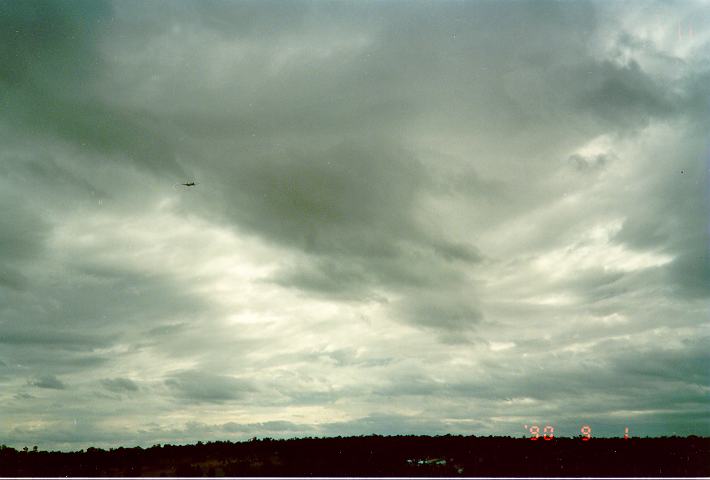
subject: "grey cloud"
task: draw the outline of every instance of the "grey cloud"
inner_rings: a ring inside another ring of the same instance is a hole
[[[257,161],[246,161],[241,159],[259,144],[251,140],[237,145],[229,140],[219,157],[233,157],[235,149],[240,152],[235,160],[236,170],[225,170],[219,165],[219,179],[229,179],[228,206],[228,215],[244,226],[256,229],[266,236],[318,255],[392,256],[398,250],[401,239],[430,245],[446,259],[454,258],[474,261],[481,257],[476,250],[457,242],[442,242],[413,227],[407,213],[408,205],[426,188],[415,162],[404,162],[397,157],[409,154],[393,142],[380,141],[378,136],[367,135],[363,138],[353,136],[349,143],[323,150],[305,149],[301,146],[291,151],[283,148],[280,156],[262,157]],[[396,97],[395,89],[402,90],[395,71],[387,68],[383,53],[373,57],[356,57],[364,70],[372,69],[383,74],[376,81],[387,86],[390,93]],[[435,51],[411,49],[408,67],[416,69],[437,61]],[[349,287],[345,283],[341,286],[325,279],[304,278],[301,283],[311,290],[323,288],[338,295]],[[405,30],[395,30],[378,40],[390,46],[387,35],[391,35],[395,46],[410,40]],[[358,98],[372,89],[359,87],[351,95],[337,98],[347,107],[353,97]],[[311,121],[318,108],[322,91],[313,90],[312,108],[307,117]],[[337,85],[341,91],[339,73],[323,76],[317,83],[331,81],[330,87]],[[423,10],[418,10],[410,19],[413,24],[424,24]],[[204,171],[212,183],[220,184],[217,175]],[[455,14],[454,10],[443,10],[442,21]],[[377,270],[378,263],[368,262],[362,266]],[[255,127],[255,134],[268,136],[268,132]],[[281,110],[289,108],[290,102],[278,102]],[[283,118],[283,110],[277,115],[269,114],[268,118]],[[299,88],[311,88],[304,83],[297,83]],[[331,112],[334,106],[331,102],[325,112]],[[347,227],[342,225],[342,218],[348,219]],[[462,40],[473,41],[463,34]],[[348,205],[346,218],[343,206]],[[481,6],[485,13],[489,7]],[[257,127],[264,122],[255,121]],[[379,231],[373,239],[374,229]],[[332,126],[333,118],[326,123]],[[348,278],[358,278],[351,273]],[[387,211],[398,212],[394,216]]]
[[[424,172],[416,159],[406,152],[373,138],[366,143],[345,143],[321,150],[296,151],[277,156],[241,161],[238,169],[223,172],[232,188],[228,192],[230,214],[244,224],[267,234],[270,238],[294,244],[308,252],[354,254],[377,256],[387,255],[394,246],[383,235],[392,235],[393,230],[402,232],[397,235],[417,235],[416,228],[411,224],[409,211],[415,198],[416,190],[423,180]],[[384,244],[370,240],[365,228],[379,231],[380,240],[385,240]]]
[[[314,7],[319,7],[317,3],[309,2],[301,3],[297,2],[287,3],[269,0],[265,2],[245,1],[237,5],[233,5],[217,0],[209,0],[197,6],[192,2],[179,2],[177,7],[172,7],[189,14],[189,19],[194,20],[210,29],[228,37],[250,37],[264,34],[284,36],[294,32],[308,19],[307,17]]]
[[[599,345],[606,353],[594,355],[557,352],[551,344],[548,351],[529,356],[519,363],[491,364],[486,366],[487,375],[464,381],[450,381],[445,372],[437,372],[438,380],[425,372],[393,377],[372,393],[402,402],[406,396],[427,396],[436,391],[446,399],[466,399],[494,415],[516,415],[538,407],[512,403],[504,406],[499,403],[527,397],[537,403],[543,402],[559,409],[558,421],[561,415],[591,415],[599,420],[607,417],[610,403],[616,405],[615,410],[653,411],[666,408],[693,409],[708,402],[706,386],[710,378],[705,367],[707,339],[700,339],[687,349],[630,349],[626,342],[604,342]],[[636,421],[636,415],[632,413],[628,421]],[[659,420],[664,414],[657,414]]]
[[[58,80],[55,85],[72,85],[76,80],[75,75],[85,75],[99,58],[93,46],[102,19],[107,18],[108,6],[106,2],[79,1],[68,5],[61,2],[24,2],[20,5],[5,3],[1,6],[4,12],[2,18],[3,44],[2,57],[8,60],[0,71],[0,79],[13,87],[29,87],[33,83],[29,81],[36,72],[46,74],[52,69]]]
[[[366,358],[362,358],[352,349],[339,349],[329,352],[323,352],[322,354],[333,360],[338,366],[347,366],[352,365],[369,367],[370,366],[382,366],[390,364],[393,360],[392,358],[384,357]]]
[[[312,256],[305,265],[295,265],[274,278],[277,283],[331,296],[360,299],[378,297],[377,290],[380,286],[430,285],[456,275],[455,266],[448,267],[444,263],[455,261],[473,264],[480,262],[481,255],[475,247],[463,241],[451,241],[419,226],[414,220],[418,192],[425,188],[426,170],[413,155],[376,136],[365,143],[360,139],[343,142],[322,151],[299,151],[251,161],[239,161],[239,169],[224,172],[223,178],[233,178],[226,202],[231,211],[227,213],[241,224],[256,230],[269,239],[302,250]],[[433,254],[427,267],[416,262],[429,253]],[[435,267],[443,278],[433,279],[430,274]]]
[[[602,154],[587,157],[577,154],[575,154],[569,157],[568,161],[572,167],[581,172],[589,172],[603,169],[608,165],[611,160],[609,156]]]
[[[14,184],[22,184],[27,188],[40,188],[50,184],[55,188],[70,191],[79,191],[84,194],[89,193],[100,198],[106,198],[107,194],[101,191],[80,175],[72,170],[67,166],[59,163],[57,158],[43,152],[33,152],[33,155],[23,158],[10,158],[0,169],[0,173]]]
[[[19,122],[28,130],[60,137],[103,153],[120,155],[124,160],[137,162],[148,168],[153,165],[164,170],[169,170],[174,178],[184,177],[183,171],[175,161],[176,151],[154,123],[146,120],[146,112],[137,112],[114,108],[100,98],[98,81],[105,70],[106,62],[98,48],[103,30],[112,23],[113,7],[109,2],[77,2],[67,5],[62,1],[40,2],[29,1],[19,5],[3,4],[7,14],[3,16],[2,37],[4,48],[0,55],[6,60],[0,73],[0,79],[13,93],[8,104]],[[90,96],[94,102],[87,102],[85,95]]]
[[[0,285],[18,291],[24,289],[28,282],[27,278],[15,269],[11,268],[7,266],[4,266],[2,271],[0,271]]]
[[[434,435],[449,432],[448,425],[440,420],[433,418],[423,418],[416,416],[412,416],[381,413],[374,413],[364,417],[344,422],[333,422],[322,425],[324,432],[330,435],[362,435],[379,434],[383,435],[400,434],[419,434]]]
[[[702,298],[707,296],[710,279],[710,257],[707,247],[707,220],[710,207],[705,199],[707,186],[707,174],[701,162],[696,162],[691,153],[680,150],[677,155],[677,161],[662,170],[668,181],[647,184],[641,191],[648,205],[644,207],[630,208],[628,216],[622,228],[615,237],[615,241],[636,248],[654,248],[672,254],[673,258],[672,262],[664,267],[668,284],[677,295],[687,298]]]
[[[169,387],[175,394],[178,398],[192,402],[198,402],[219,403],[227,401],[239,400],[253,390],[253,386],[248,381],[225,375],[218,375],[208,372],[191,370],[178,373],[165,380],[165,385]]]
[[[457,298],[453,295],[449,296],[440,295],[423,295],[418,298],[407,299],[406,304],[400,306],[406,320],[416,325],[448,331],[464,331],[474,328],[483,318],[481,311],[475,306],[475,298]]]
[[[31,400],[35,398],[34,396],[25,392],[21,392],[16,394],[13,397],[19,400]]]
[[[138,386],[135,382],[130,379],[126,378],[114,378],[112,379],[106,379],[102,380],[102,384],[107,390],[118,393],[125,392],[134,392],[138,391]]]
[[[408,395],[420,395],[424,396],[429,395],[432,391],[436,391],[446,387],[445,383],[436,381],[423,374],[406,374],[387,381],[385,385],[375,388],[373,392],[377,395],[387,396],[385,397]]]
[[[710,338],[706,336],[686,340],[684,349],[672,349],[657,347],[645,352],[638,352],[633,354],[623,353],[613,359],[613,366],[619,373],[639,375],[654,378],[672,380],[706,387],[710,385],[710,371],[707,366],[710,362],[710,354],[707,349],[710,344]],[[707,399],[708,395],[704,393],[703,397]]]
[[[693,250],[688,250],[680,254],[672,263],[668,269],[668,273],[675,286],[675,291],[684,298],[694,299],[695,298],[707,298],[710,294],[708,291],[710,288],[710,253],[707,248],[703,248],[700,237]]]
[[[331,387],[321,388],[310,386],[303,383],[292,386],[286,386],[277,389],[282,398],[280,399],[268,399],[272,405],[298,405],[302,406],[331,405],[341,399],[349,397],[354,393],[348,389],[336,389]]]
[[[271,436],[279,438],[317,433],[313,425],[301,424],[287,421],[273,420],[275,421],[247,423],[228,422],[221,424],[211,424],[195,421],[186,422],[183,426],[178,426],[167,429],[154,425],[150,425],[140,431],[145,443],[152,439],[160,439],[189,438],[188,436],[197,434],[203,439],[223,440],[226,438],[242,440],[256,436]]]
[[[3,256],[3,260],[8,261],[32,258],[39,253],[43,247],[48,227],[35,212],[24,206],[19,199],[5,196],[4,201],[6,211],[0,219],[1,224],[0,249]]]
[[[582,109],[593,112],[604,121],[609,121],[622,127],[645,126],[651,118],[663,118],[676,112],[681,100],[673,97],[665,85],[655,80],[642,70],[638,63],[633,60],[624,65],[617,65],[611,62],[607,61],[591,70],[594,74],[586,79],[584,89],[576,100],[576,104]]]
[[[467,262],[472,264],[479,263],[483,259],[479,250],[475,247],[462,242],[455,242],[441,241],[435,244],[435,251],[445,259],[451,261],[457,260]]]
[[[391,356],[373,356],[363,355],[352,348],[341,348],[336,350],[314,349],[310,349],[304,352],[288,354],[276,354],[270,357],[266,363],[270,366],[287,366],[296,363],[306,362],[310,363],[317,362],[324,362],[329,364],[333,364],[338,367],[374,367],[390,365],[394,360]]]
[[[0,335],[0,343],[15,345],[24,345],[41,346],[44,348],[62,348],[70,350],[91,350],[98,347],[107,345],[110,341],[106,338],[101,336],[83,334],[79,333],[47,330],[40,330],[15,327],[7,327]]]
[[[341,294],[344,298],[363,299],[371,295],[368,290],[371,274],[358,265],[348,265],[343,262],[320,262],[320,265],[309,265],[286,269],[279,274],[274,280],[277,284],[289,287],[293,287],[303,290],[322,294],[331,297]]]
[[[44,295],[38,295],[35,305],[51,304],[52,315],[48,313],[49,309],[34,309],[26,302],[17,304],[14,316],[6,315],[8,321],[0,334],[0,342],[9,345],[21,345],[78,351],[90,351],[111,345],[132,335],[124,329],[129,325],[137,325],[147,320],[176,314],[189,315],[201,310],[204,303],[178,286],[176,282],[163,276],[145,276],[118,266],[94,266],[89,258],[83,258],[69,273],[60,285],[43,285],[36,290]],[[86,328],[63,329],[62,324],[55,321],[56,315],[75,326],[82,325]],[[154,298],[161,298],[161,303],[155,303]],[[78,288],[83,295],[77,295]]]
[[[564,281],[563,286],[569,289],[593,302],[615,297],[622,295],[630,291],[633,286],[628,280],[632,275],[617,271],[606,271],[600,268],[595,268],[579,274],[572,279]]]
[[[8,437],[13,444],[18,445],[34,444],[43,446],[50,445],[60,446],[64,450],[76,450],[78,445],[110,445],[117,441],[124,445],[134,446],[136,441],[135,433],[124,431],[118,432],[102,428],[93,421],[79,420],[75,423],[74,421],[60,422],[40,429],[17,427],[8,432]]]
[[[177,323],[175,324],[170,324],[162,325],[152,328],[148,332],[148,334],[158,336],[169,335],[178,333],[186,328],[186,323]]]
[[[20,198],[5,191],[0,195],[0,199],[4,206],[4,211],[0,218],[0,287],[7,287],[19,293],[29,287],[32,279],[28,277],[25,266],[38,256],[42,255],[46,247],[46,241],[50,231],[50,226],[46,220]],[[0,295],[4,295],[2,289],[0,289]]]
[[[621,229],[614,238],[621,243],[627,244],[639,247],[646,247],[667,244],[669,239],[668,233],[666,229],[667,227],[664,223],[658,222],[650,223],[647,218],[633,217],[626,219]]]
[[[235,433],[254,433],[265,434],[299,432],[313,430],[312,425],[301,425],[286,421],[269,421],[269,422],[246,424],[240,424],[233,422],[229,422],[222,425],[220,428],[226,432]]]
[[[383,258],[377,263],[372,258],[362,257],[353,258],[345,257],[325,258],[285,268],[274,276],[273,281],[278,284],[320,294],[329,297],[341,297],[345,299],[386,301],[386,297],[378,292],[383,288],[429,288],[454,282],[460,278],[459,272],[446,264],[428,263],[422,259],[429,257],[402,245],[402,249],[390,258]]]
[[[32,381],[28,384],[39,388],[50,389],[62,390],[66,388],[66,385],[54,375],[44,375]]]

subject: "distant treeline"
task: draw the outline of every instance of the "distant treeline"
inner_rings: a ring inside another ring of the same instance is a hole
[[[280,440],[267,438],[235,443],[224,441],[178,446],[166,444],[150,447],[118,448],[107,450],[92,448],[76,452],[56,452],[0,447],[0,476],[315,476],[682,476],[710,476],[710,437],[687,437],[637,438],[593,438],[588,441],[566,438],[555,438],[550,441],[504,437],[444,436],[386,436],[372,435],[355,437],[311,438]]]

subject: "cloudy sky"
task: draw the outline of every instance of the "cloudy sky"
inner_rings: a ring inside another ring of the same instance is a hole
[[[710,4],[706,2],[391,1],[123,2],[1,2],[0,12],[0,444],[68,449],[272,436],[429,433],[524,435],[524,425],[553,425],[557,435],[572,436],[586,423],[596,435],[661,435],[710,434],[710,261],[709,246]]]

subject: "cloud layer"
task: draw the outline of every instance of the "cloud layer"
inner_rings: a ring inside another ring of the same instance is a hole
[[[701,2],[494,2],[69,2],[0,2],[0,142],[0,373],[3,443],[63,449],[266,436],[410,433],[525,434],[524,424],[551,424],[560,435],[575,435],[584,423],[603,435],[621,436],[625,426],[638,435],[710,434],[710,358],[709,146],[710,14]]]

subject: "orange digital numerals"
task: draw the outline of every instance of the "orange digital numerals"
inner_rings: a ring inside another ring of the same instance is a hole
[[[588,425],[583,425],[580,430],[581,432],[581,441],[589,441],[592,437],[592,428]],[[543,429],[542,439],[548,441],[554,439],[554,428],[547,424]],[[540,437],[540,427],[535,424],[528,428],[531,435],[530,440],[537,441]],[[629,440],[629,428],[625,426],[623,439]],[[523,426],[527,429],[528,425]]]
[[[543,428],[543,440],[548,441],[554,439],[554,428],[548,425]],[[539,438],[540,430],[539,426],[532,425],[529,430],[532,436],[531,436],[530,440],[536,441]]]

